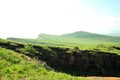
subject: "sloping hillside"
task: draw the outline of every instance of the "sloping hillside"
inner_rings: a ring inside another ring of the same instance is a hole
[[[77,32],[66,34],[64,34],[61,36],[68,37],[81,38],[97,38],[108,37],[108,36],[97,34],[83,31],[77,31]]]
[[[42,47],[44,46],[26,44],[16,43],[8,41],[4,41],[4,40],[0,42],[0,46],[4,48],[9,49],[13,51],[18,52],[20,55],[21,53],[28,56],[33,59],[36,58],[41,61],[41,60],[46,62],[51,68],[47,67],[49,70],[54,69],[56,71],[67,73],[76,76],[119,76],[120,74],[120,68],[119,70],[120,64],[120,55],[113,53],[100,51],[94,50],[78,50],[80,49],[76,47],[73,49],[67,48],[53,47],[49,46],[49,47],[46,46]],[[8,56],[7,59],[8,60],[10,61],[12,55],[10,56]],[[6,52],[4,53],[4,49],[1,49],[2,52],[0,52],[4,54],[8,52]],[[110,48],[115,48],[119,50],[120,48],[118,47],[112,47]],[[16,63],[22,62],[15,58],[15,61],[19,61]],[[14,71],[14,69],[13,71],[8,74],[15,72]],[[46,72],[46,76],[47,74],[49,72]],[[31,75],[32,73],[28,74]],[[35,74],[37,74],[36,71]],[[5,74],[4,72],[3,76]],[[3,57],[2,59],[4,59]],[[14,59],[13,57],[12,59]],[[28,68],[27,70],[29,70]],[[70,78],[72,78],[71,76]],[[13,61],[14,63],[14,60]],[[36,70],[36,67],[35,68]]]
[[[77,38],[82,39],[80,38],[84,39],[88,39],[88,41],[91,40],[96,41],[94,40],[99,41],[103,41],[104,43],[104,41],[108,42],[112,42],[119,43],[120,41],[120,37],[110,36],[98,34],[86,32],[82,31],[77,31],[79,32],[76,32],[68,34],[62,35],[62,37],[68,37],[73,38]]]
[[[21,47],[16,45],[20,45],[20,44],[15,43],[11,43],[8,48],[5,44],[9,44],[11,42],[5,41],[7,40],[0,39],[0,80],[59,80],[57,79],[62,80],[60,79],[65,80],[83,80],[86,78],[80,77],[75,77],[64,73],[56,72],[49,68],[49,66],[44,62],[40,60],[33,58],[30,57],[25,55],[25,54],[18,52],[14,51],[16,50],[11,47],[14,46],[17,48],[19,48]],[[2,43],[5,45],[1,45]],[[23,45],[22,43],[21,46],[22,45]],[[2,48],[3,47],[5,48]]]

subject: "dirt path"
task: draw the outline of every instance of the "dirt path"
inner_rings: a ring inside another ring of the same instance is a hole
[[[120,80],[120,77],[88,77],[85,79],[90,80]]]

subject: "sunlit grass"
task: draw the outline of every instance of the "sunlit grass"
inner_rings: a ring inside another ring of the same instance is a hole
[[[44,66],[46,64],[43,62],[41,62],[36,59],[28,59],[30,58],[22,54],[19,54],[13,51],[4,49],[5,48],[0,48],[0,80],[85,80],[85,78],[83,77],[74,77],[70,75],[64,73],[60,73],[52,71],[52,70],[50,71],[46,70]]]

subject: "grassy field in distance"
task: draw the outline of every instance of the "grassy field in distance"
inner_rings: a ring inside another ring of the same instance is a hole
[[[27,43],[36,44],[46,46],[64,47],[65,49],[65,47],[70,48],[79,47],[79,49],[84,50],[84,49],[95,50],[99,50],[103,51],[116,53],[118,54],[120,53],[119,50],[113,49],[109,47],[114,46],[120,46],[120,38],[118,37],[108,36],[96,34],[85,32],[77,32],[73,33],[65,35],[58,36],[54,35],[40,34],[38,38],[34,39],[30,39],[14,38],[8,38],[8,40],[20,42]]]

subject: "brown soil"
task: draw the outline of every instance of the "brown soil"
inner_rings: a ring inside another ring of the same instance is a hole
[[[86,80],[120,80],[120,77],[87,77]]]

